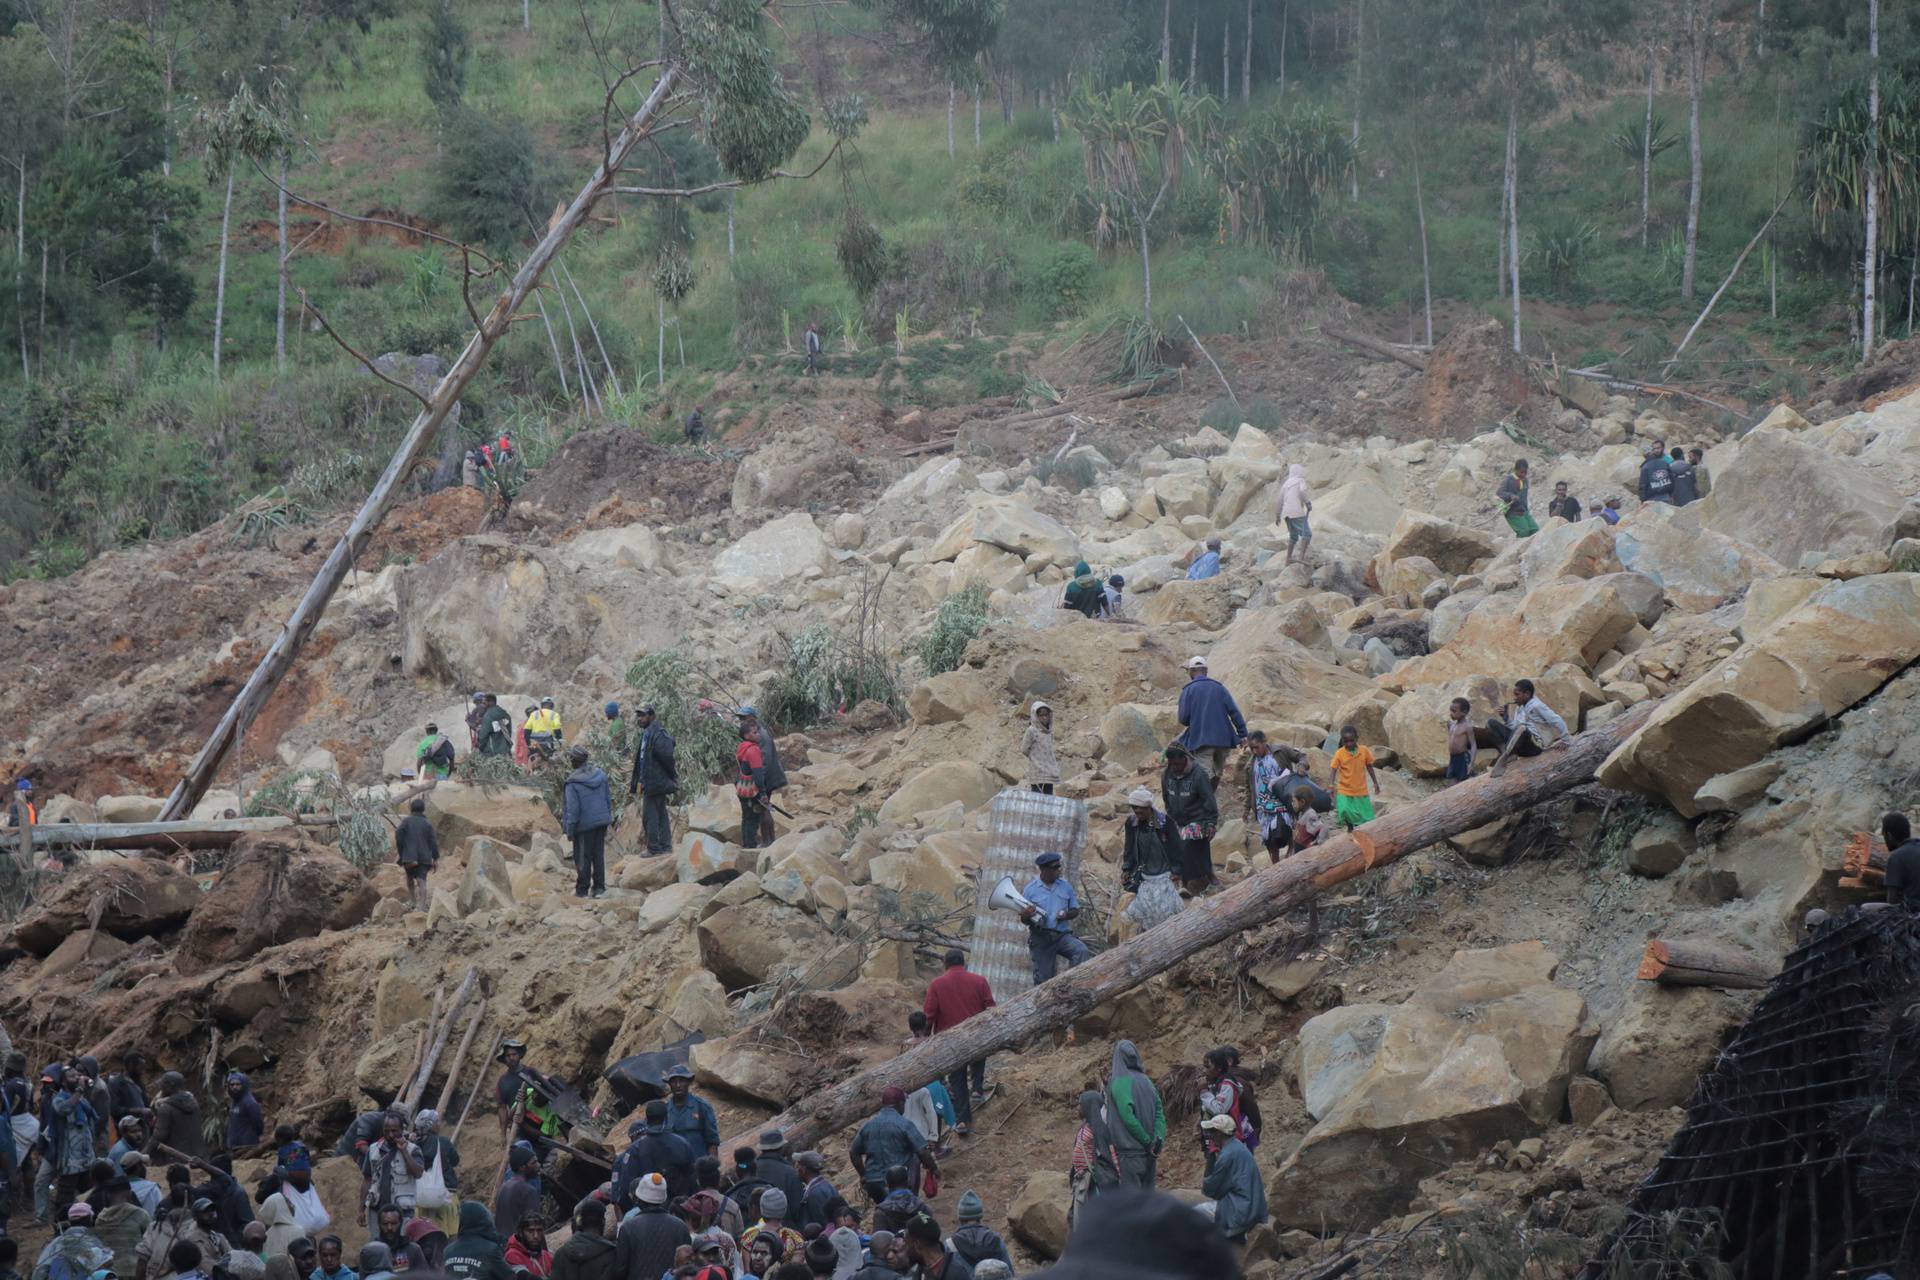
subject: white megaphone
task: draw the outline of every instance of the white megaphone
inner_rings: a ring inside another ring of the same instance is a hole
[[[1002,877],[991,892],[988,903],[989,908],[1023,913],[1036,907],[1016,889],[1013,878],[1009,875]]]

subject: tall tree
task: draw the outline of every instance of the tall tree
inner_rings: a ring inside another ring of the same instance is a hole
[[[212,354],[212,369],[215,382],[220,379],[224,333],[225,301],[231,213],[237,166],[244,162],[258,163],[283,153],[290,144],[290,134],[285,121],[267,104],[257,98],[244,80],[226,103],[203,114],[203,123],[208,133],[209,180],[224,180],[225,186],[217,269]]]
[[[1865,197],[1865,242],[1862,271],[1863,281],[1862,317],[1862,361],[1872,360],[1876,341],[1876,286],[1879,269],[1878,235],[1879,225],[1880,181],[1879,174],[1881,130],[1880,106],[1879,0],[1868,0],[1869,40],[1868,96]],[[1912,165],[1913,159],[1910,155],[1905,163]]]
[[[1689,103],[1689,128],[1688,135],[1690,174],[1681,289],[1683,299],[1692,300],[1695,294],[1695,274],[1703,176],[1703,165],[1700,129],[1700,103],[1704,70],[1704,36],[1698,0],[1683,0]]]

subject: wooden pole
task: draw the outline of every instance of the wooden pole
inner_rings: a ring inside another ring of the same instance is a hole
[[[403,1114],[411,1116],[412,1108],[407,1102],[426,1056],[432,1037],[439,1022],[445,996],[445,985],[443,981],[436,988],[429,1017],[423,1024],[417,1036],[416,1049],[399,1093],[395,1095],[394,1104],[403,1110]]]
[[[190,812],[213,782],[221,766],[284,678],[356,559],[399,496],[399,490],[455,404],[517,317],[520,308],[551,262],[586,219],[593,205],[615,185],[619,170],[634,147],[650,134],[651,123],[683,73],[678,63],[668,63],[643,103],[607,147],[605,158],[565,210],[550,222],[544,235],[491,306],[460,355],[425,402],[370,495],[331,552],[282,629],[170,795],[160,817],[177,820]]]
[[[517,1138],[518,1126],[524,1114],[526,1093],[525,1089],[521,1089],[515,1100],[505,1138],[503,1155],[491,1187],[496,1190],[504,1185],[514,1144]]]
[[[485,1014],[487,1000],[483,997],[476,1005],[463,1038],[448,1069],[446,1082],[434,1109],[444,1115],[454,1096],[458,1077]]]
[[[73,847],[113,850],[164,847],[195,849],[228,847],[247,835],[289,831],[302,824],[289,817],[274,817],[174,822],[134,823],[71,823],[41,824],[31,827],[30,838],[36,848]],[[19,829],[0,829],[0,848],[22,848]]]
[[[483,1091],[487,1063],[496,1060],[503,1037],[496,1037],[493,1049],[481,1063],[478,1077],[463,1107],[461,1114],[449,1136],[449,1140],[457,1145],[459,1133],[472,1109],[474,1101]]]
[[[1775,966],[1736,948],[1705,940],[1656,938],[1648,941],[1636,977],[1666,986],[1706,986],[1730,989],[1758,989],[1767,987],[1775,975]]]
[[[1368,336],[1322,325],[1321,331],[1330,338],[1380,357],[1396,361],[1421,372],[1426,370],[1426,361],[1415,354]]]
[[[1748,256],[1767,234],[1788,200],[1792,198],[1795,190],[1791,189],[1775,206],[1766,220],[1736,258],[1728,273],[1681,340],[1674,353],[1660,371],[1663,378],[1669,374],[1717,303],[1736,277]]]
[[[1323,891],[1501,816],[1523,810],[1586,782],[1614,749],[1645,723],[1659,703],[1652,700],[1603,725],[1511,767],[1500,776],[1482,776],[1392,810],[1362,827],[1250,876],[1218,896],[1192,901],[1180,914],[1003,1005],[988,1010],[888,1062],[814,1094],[756,1129],[781,1128],[793,1143],[803,1148],[871,1113],[885,1087],[916,1088],[959,1067],[1070,1023],[1201,951],[1306,904]],[[750,1133],[723,1141],[723,1148],[751,1141]]]
[[[436,1027],[431,1042],[407,1091],[403,1103],[406,1114],[412,1117],[426,1091],[433,1071],[444,1051],[454,1026],[474,987],[477,976],[477,968],[470,965],[447,1010],[443,1021],[438,1018],[439,1007],[436,995],[435,1018],[430,1020],[429,1027]],[[470,1039],[472,1031],[470,1027],[468,1034]]]

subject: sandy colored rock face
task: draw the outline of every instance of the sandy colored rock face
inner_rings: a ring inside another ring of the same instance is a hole
[[[721,551],[713,560],[713,572],[717,577],[753,580],[770,583],[796,578],[809,568],[821,568],[831,562],[831,554],[812,517],[804,512],[795,512],[762,525]]]
[[[369,917],[379,896],[365,875],[331,849],[276,835],[244,839],[236,846],[228,868],[212,890],[195,905],[183,935],[179,963],[206,966],[245,959],[270,946],[356,925]]]
[[[557,831],[558,825],[544,801],[532,789],[521,787],[482,788],[454,782],[442,782],[426,795],[426,816],[434,823],[443,851],[478,835],[520,847],[528,846],[536,833]]]
[[[953,760],[933,764],[907,779],[881,807],[880,816],[883,820],[899,822],[958,801],[970,810],[985,804],[1000,788],[999,780],[985,768],[970,761]]]
[[[1537,587],[1503,611],[1484,606],[1468,615],[1441,650],[1405,663],[1383,679],[1384,686],[1401,691],[1473,676],[1489,676],[1508,682],[1521,675],[1534,676],[1561,662],[1573,662],[1589,667],[1633,629],[1649,599],[1657,603],[1658,593],[1649,581],[1634,574],[1616,574],[1587,579],[1566,579]]]
[[[825,953],[831,936],[810,916],[762,895],[739,905],[724,908],[698,923],[697,934],[702,964],[730,991],[767,982],[781,971],[808,964]]]
[[[588,655],[597,620],[578,592],[567,587],[571,572],[554,553],[492,534],[463,539],[403,577],[399,587],[402,663],[409,675],[439,679],[456,688],[492,690],[540,686],[574,670]],[[488,626],[475,626],[475,618],[489,618]]]
[[[1020,557],[1043,553],[1052,564],[1070,566],[1079,558],[1079,537],[1062,523],[1037,512],[1016,497],[987,503],[966,513],[944,530],[925,554],[928,562],[950,561],[971,545],[986,544]]]
[[[1276,625],[1283,606],[1258,610],[1243,610],[1208,652],[1209,674],[1227,687],[1245,715],[1284,719],[1293,722],[1330,723],[1336,710],[1350,700],[1375,688],[1369,679],[1332,664],[1285,636]]]
[[[1889,574],[1836,583],[1821,588],[1771,629],[1744,646],[1716,670],[1669,700],[1603,764],[1598,776],[1605,785],[1664,796],[1684,817],[1698,814],[1698,789],[1711,777],[1756,762],[1769,751],[1800,736],[1867,695],[1920,654],[1920,575]]]
[[[1058,1258],[1064,1250],[1068,1233],[1067,1208],[1071,1202],[1071,1189],[1067,1173],[1048,1170],[1030,1174],[1007,1211],[1007,1225],[1017,1239],[1045,1259]]]
[[[1621,564],[1656,581],[1674,606],[1693,613],[1712,609],[1759,581],[1785,573],[1787,568],[1767,554],[1736,539],[1703,527],[1694,506],[1678,509],[1661,504],[1649,504],[1617,527],[1614,544]]]
[[[1385,553],[1391,560],[1420,555],[1439,566],[1444,573],[1457,574],[1468,572],[1476,561],[1493,557],[1498,549],[1491,535],[1422,512],[1406,510],[1400,516],[1388,537]]]
[[[1686,1104],[1700,1074],[1709,1068],[1720,1046],[1744,1018],[1747,1003],[1735,995],[1708,988],[1667,988],[1651,982],[1635,982],[1624,1005],[1609,1022],[1593,1053],[1592,1073],[1605,1083],[1615,1104],[1626,1110],[1649,1110]]]
[[[663,552],[659,539],[651,527],[640,522],[626,526],[595,530],[580,534],[569,543],[563,553],[563,559],[590,564],[609,565],[638,572],[657,572],[663,565]]]
[[[1448,708],[1453,697],[1466,697],[1472,705],[1468,716],[1470,724],[1484,724],[1506,699],[1500,683],[1491,677],[1477,676],[1413,689],[1391,705],[1383,717],[1386,743],[1395,751],[1402,767],[1421,777],[1441,777],[1447,768]]]
[[[1796,567],[1810,553],[1821,559],[1886,548],[1890,528],[1900,509],[1903,496],[1893,485],[1853,460],[1803,443],[1782,431],[1754,431],[1743,437],[1731,461],[1711,468],[1712,492],[1697,505],[1701,525],[1754,547],[1787,567]]]

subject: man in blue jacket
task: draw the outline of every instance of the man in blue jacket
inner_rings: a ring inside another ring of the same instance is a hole
[[[605,837],[612,818],[608,778],[603,769],[591,763],[586,748],[576,745],[569,754],[573,769],[564,787],[562,824],[564,833],[572,840],[576,877],[575,898],[600,897],[605,894]]]
[[[1246,721],[1231,694],[1221,683],[1209,677],[1206,658],[1195,655],[1186,663],[1190,678],[1179,699],[1178,720],[1185,728],[1177,741],[1188,749],[1196,759],[1207,766],[1210,779],[1217,787],[1229,752],[1246,743],[1248,731]]]

